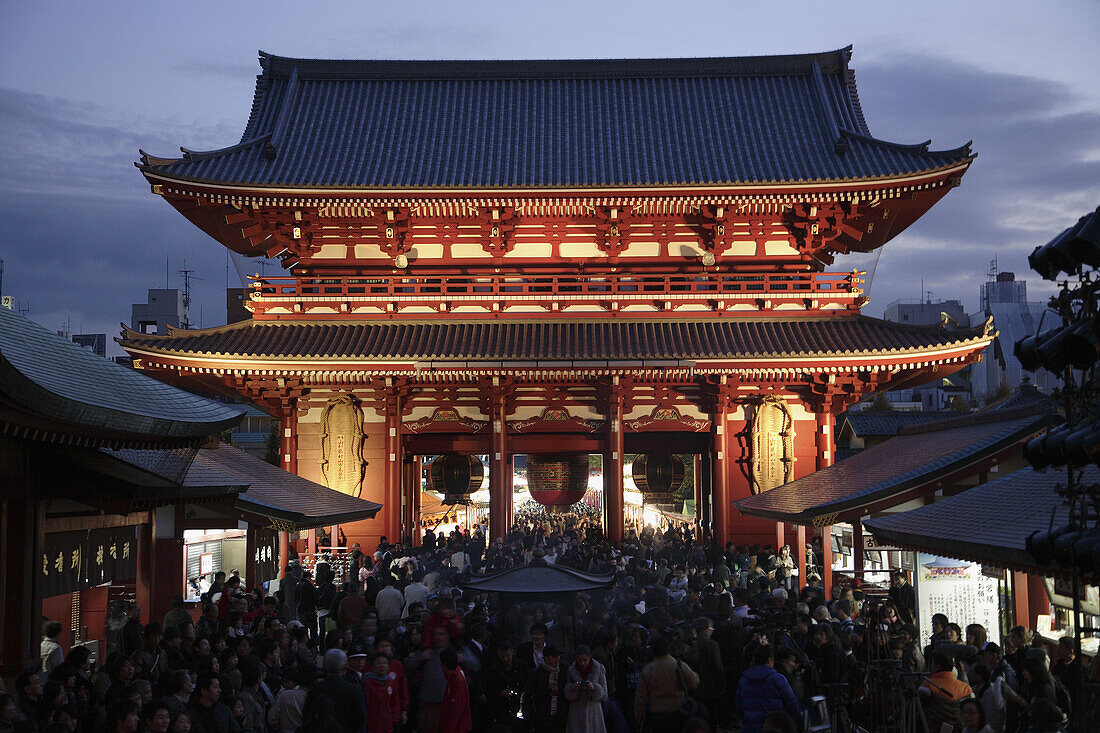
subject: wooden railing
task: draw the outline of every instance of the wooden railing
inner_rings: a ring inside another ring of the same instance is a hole
[[[843,273],[712,273],[511,275],[485,276],[455,275],[427,275],[383,277],[350,277],[336,278],[280,276],[254,278],[250,307],[257,318],[270,309],[303,313],[313,308],[338,306],[341,311],[354,312],[357,307],[376,306],[395,313],[412,306],[425,306],[444,311],[457,305],[496,304],[491,310],[501,311],[516,305],[541,305],[552,311],[583,304],[596,304],[612,309],[638,303],[656,303],[669,309],[689,303],[704,304],[721,311],[737,303],[756,301],[765,309],[775,304],[805,301],[805,308],[814,309],[826,302],[852,306],[862,299],[862,271]]]

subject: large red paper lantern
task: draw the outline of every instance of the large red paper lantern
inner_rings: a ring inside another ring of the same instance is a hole
[[[586,453],[539,455],[527,455],[527,472],[528,486],[532,499],[546,507],[551,512],[565,512],[572,505],[582,500],[588,487],[589,467],[589,457]]]

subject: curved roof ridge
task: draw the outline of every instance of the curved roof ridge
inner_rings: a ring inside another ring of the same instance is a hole
[[[272,138],[272,133],[266,133],[224,148],[204,151],[198,151],[189,149],[181,146],[180,150],[184,153],[184,160],[191,162],[199,161],[228,154],[249,148],[261,143],[267,142]]]
[[[642,58],[513,59],[434,60],[430,59],[327,59],[290,57],[259,51],[259,57],[264,76],[286,78],[295,68],[304,77],[380,79],[480,78],[491,79],[557,78],[694,77],[715,75],[812,74],[812,64],[817,63],[830,73],[844,73],[851,56],[852,45],[840,49],[818,52],[773,55]]]
[[[961,146],[951,149],[933,151],[928,149],[931,139],[915,144],[908,144],[892,142],[845,128],[840,128],[841,136],[860,141],[906,152],[919,153],[935,156],[949,158],[971,157],[971,150],[972,140]]]

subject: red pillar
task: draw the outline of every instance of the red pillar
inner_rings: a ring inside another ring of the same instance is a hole
[[[423,538],[423,532],[421,526],[421,492],[422,458],[414,455],[412,463],[412,475],[407,490],[410,495],[412,527],[412,546],[417,547],[421,546]]]
[[[289,559],[290,540],[288,532],[278,531],[279,547],[279,579],[286,577],[286,570]]]
[[[1030,627],[1030,614],[1029,599],[1028,576],[1025,572],[1013,571],[1012,575],[1013,583],[1013,604],[1015,625],[1022,625]]]
[[[833,583],[832,565],[833,559],[831,536],[832,526],[826,526],[821,529],[822,537],[822,559],[823,569],[822,578],[824,591],[826,595],[826,601],[831,598],[831,591]]]
[[[490,539],[507,536],[512,521],[512,480],[511,459],[507,449],[506,423],[507,411],[504,391],[497,378],[494,378],[493,393],[491,400],[491,414],[492,432],[490,460]]]
[[[809,571],[806,561],[806,526],[800,524],[796,526],[796,564],[799,574],[798,578],[800,587],[807,586],[807,578]]]
[[[614,377],[612,387],[608,399],[608,429],[606,447],[604,454],[604,515],[606,536],[611,543],[621,543],[624,530],[624,507],[623,484],[624,441],[622,429],[623,407],[623,400],[618,381],[619,377]]]
[[[781,521],[776,523],[776,541],[777,543],[775,549],[778,554],[781,547],[786,544],[785,535],[785,523]]]
[[[714,461],[711,504],[713,532],[716,539],[724,547],[726,542],[730,540],[729,516],[730,512],[729,483],[730,459],[728,433],[727,408],[725,404],[719,404],[714,417],[714,431],[712,438]]]
[[[693,457],[693,497],[695,505],[695,517],[694,528],[696,537],[702,539],[706,526],[704,508],[704,496],[702,474],[704,466],[701,455],[695,454]]]
[[[393,385],[391,379],[386,379],[386,387],[390,391],[386,398],[386,445],[387,463],[384,474],[384,514],[385,520],[383,532],[392,543],[400,538],[401,506],[402,449],[400,430],[402,407],[401,396]],[[338,544],[336,535],[333,535],[333,545]]]

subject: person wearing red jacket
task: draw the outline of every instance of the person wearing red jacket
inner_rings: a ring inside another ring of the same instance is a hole
[[[446,647],[440,654],[440,660],[446,680],[446,685],[440,718],[440,733],[469,733],[473,728],[468,685],[463,670],[458,667],[458,655],[453,647]]]
[[[395,723],[406,724],[408,720],[408,713],[410,705],[409,691],[404,666],[400,661],[394,658],[392,642],[387,638],[383,637],[375,642],[375,651],[386,654],[389,659],[389,670],[388,675],[393,685],[394,694],[391,699],[392,707],[392,718]]]
[[[363,675],[362,684],[366,700],[367,720],[367,733],[393,733],[395,721],[392,714],[395,694],[393,682],[389,676],[389,657],[383,652],[377,651],[372,654],[370,670]]]
[[[453,600],[449,598],[440,598],[436,607],[430,616],[424,628],[422,646],[427,649],[432,647],[432,631],[439,626],[447,628],[452,642],[458,641],[463,637],[465,630],[462,619],[457,614]]]

